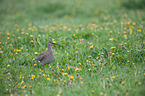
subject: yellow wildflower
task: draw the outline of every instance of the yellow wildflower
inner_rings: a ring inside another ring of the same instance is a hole
[[[34,66],[37,66],[37,64],[34,64]]]
[[[125,38],[127,38],[127,35],[124,35]]]
[[[111,47],[111,49],[115,49],[115,45],[114,47]]]
[[[70,76],[70,79],[73,79],[73,76]]]
[[[110,41],[113,41],[115,39],[113,38],[109,38]]]
[[[115,78],[115,76],[112,76],[112,78]]]
[[[46,79],[50,81],[50,78],[48,78]]]
[[[90,46],[90,49],[94,48],[92,47],[94,46]]]

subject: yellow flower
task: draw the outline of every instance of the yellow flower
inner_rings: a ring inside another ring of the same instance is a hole
[[[76,68],[75,71],[78,71],[80,69]]]
[[[17,29],[17,32],[21,31],[19,30],[21,29]]]
[[[21,74],[19,78],[20,78],[21,80],[22,76]]]
[[[109,86],[112,86],[112,84],[109,84]]]
[[[21,84],[23,84],[25,82],[22,80]]]
[[[115,78],[115,76],[112,76],[112,78]]]
[[[126,45],[128,43],[123,43]]]
[[[50,78],[48,78],[46,79],[50,81]]]
[[[30,35],[30,37],[33,37],[33,35]]]
[[[9,63],[7,66],[8,67],[10,67]]]
[[[57,96],[60,96],[60,94],[57,94]]]
[[[93,94],[95,91],[96,90],[92,90]]]
[[[56,41],[53,41],[53,43],[56,43]]]
[[[32,26],[32,23],[30,23],[29,26]]]
[[[124,84],[124,82],[121,83]]]
[[[67,29],[67,27],[65,26],[62,28]]]
[[[26,88],[26,85],[24,85],[24,88]]]
[[[92,47],[94,46],[90,46],[90,49],[94,48]]]
[[[138,29],[140,30],[136,30],[139,32],[141,32],[141,29]]]
[[[24,32],[21,32],[21,34],[24,34]]]
[[[77,63],[80,65],[81,65],[81,63]]]
[[[79,82],[82,84],[85,82],[81,81]]]
[[[28,35],[28,33],[25,34]]]
[[[63,73],[63,75],[67,75],[67,73]]]
[[[33,78],[35,78],[35,75],[32,75]]]
[[[110,41],[113,41],[115,39],[113,38],[109,38]]]
[[[114,47],[111,47],[111,49],[115,49],[115,45]]]
[[[118,45],[122,45],[124,44],[120,44]]]
[[[35,54],[38,54],[38,52],[35,52]]]
[[[34,64],[34,66],[37,66],[37,64]]]
[[[127,38],[127,35],[124,35],[125,38]]]
[[[62,91],[59,91],[59,94],[62,94]]]
[[[103,92],[101,92],[100,95],[103,95]]]
[[[16,27],[19,25],[15,24],[15,28]]]
[[[136,25],[136,22],[133,22],[133,25]]]
[[[45,77],[45,74],[42,75]]]
[[[0,53],[3,53],[3,51],[0,51]]]
[[[73,76],[70,76],[70,79],[73,79]]]
[[[28,30],[31,30],[33,28],[28,28]]]
[[[68,68],[69,69],[70,69],[69,65]]]
[[[9,35],[9,33],[6,34]]]

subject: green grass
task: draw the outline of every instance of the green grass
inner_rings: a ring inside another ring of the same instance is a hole
[[[0,46],[1,44],[0,53],[0,94],[7,96],[9,95],[18,96],[16,95],[25,96],[29,96],[34,95],[39,96],[69,96],[67,95],[76,96],[100,96],[98,95],[107,96],[144,96],[145,92],[145,52],[145,20],[144,4],[144,0],[132,0],[133,4],[138,4],[135,8],[130,5],[131,1],[121,0],[93,0],[89,1],[85,0],[47,0],[12,0],[14,1],[6,0],[0,0]],[[40,53],[46,50],[48,40],[52,40],[61,45],[61,47],[57,46],[52,46],[56,58],[48,65],[42,65],[39,63],[33,61]]]

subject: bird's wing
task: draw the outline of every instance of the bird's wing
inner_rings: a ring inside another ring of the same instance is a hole
[[[40,53],[40,54],[35,60],[41,61],[45,58],[47,54],[45,50],[44,52]]]

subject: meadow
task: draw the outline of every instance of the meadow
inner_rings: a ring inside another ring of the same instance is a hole
[[[144,96],[145,94],[145,29],[145,13],[144,0],[0,0],[0,72],[0,92],[1,96]],[[50,64],[42,65],[38,62],[34,61],[39,54],[47,49],[47,42],[50,40],[57,43],[62,47],[52,45],[55,58]]]

